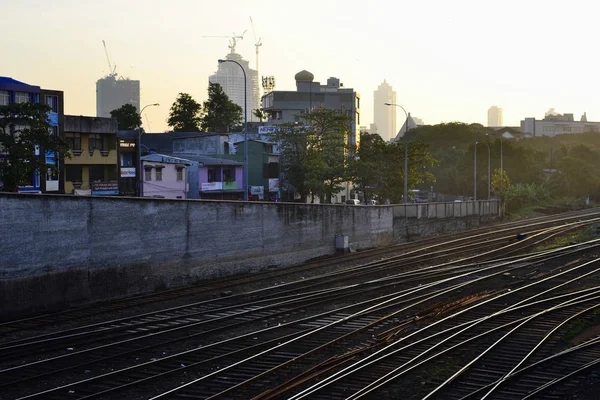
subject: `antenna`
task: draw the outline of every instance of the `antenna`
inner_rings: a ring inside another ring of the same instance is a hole
[[[116,71],[116,65],[112,66],[110,60],[106,45],[104,40],[102,40],[103,45],[109,68],[109,72],[108,76],[113,77],[114,77],[117,75],[115,71]]]
[[[234,31],[233,36],[202,36],[205,38],[226,38],[230,39],[230,45],[228,46],[230,49],[231,53],[235,53],[236,43],[237,45],[237,40],[241,40],[243,39],[243,35],[248,31],[246,29],[241,35],[237,36],[236,35]]]

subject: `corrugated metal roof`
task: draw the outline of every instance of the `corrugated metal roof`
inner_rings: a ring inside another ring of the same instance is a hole
[[[164,154],[153,153],[148,155],[140,157],[143,161],[158,162],[178,164],[182,164],[191,165],[197,163],[192,160],[186,159]]]

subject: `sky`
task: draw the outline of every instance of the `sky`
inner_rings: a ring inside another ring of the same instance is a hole
[[[517,126],[524,117],[542,118],[550,107],[561,113],[574,113],[576,120],[586,111],[589,121],[600,121],[599,71],[600,58],[596,54],[598,1],[512,0],[439,0],[406,1],[402,0],[305,0],[301,1],[241,0],[212,1],[202,0],[0,0],[4,34],[0,36],[0,74],[37,86],[65,91],[65,114],[95,116],[95,82],[110,72],[101,41],[106,41],[110,57],[119,75],[141,80],[141,104],[160,103],[159,107],[147,107],[143,122],[149,132],[167,131],[168,112],[178,93],[189,93],[199,102],[206,101],[208,78],[218,67],[217,61],[228,53],[228,40],[203,36],[227,36],[247,31],[236,50],[254,66],[256,61],[253,32],[250,23],[252,16],[257,37],[262,39],[259,74],[276,76],[276,90],[295,90],[294,74],[304,69],[313,73],[316,81],[324,83],[330,75],[339,78],[346,88],[353,88],[361,94],[361,125],[366,126],[373,122],[373,92],[385,78],[397,93],[397,103],[427,124],[457,121],[487,125],[487,109],[494,104],[504,109],[504,125]],[[399,128],[404,116],[398,113]]]

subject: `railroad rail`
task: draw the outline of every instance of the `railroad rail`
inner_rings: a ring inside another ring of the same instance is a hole
[[[13,398],[186,398],[342,398],[393,398],[418,394],[430,398],[505,398],[515,392],[522,396],[564,392],[593,369],[598,341],[591,337],[571,347],[563,339],[578,327],[594,325],[600,300],[599,264],[596,259],[600,238],[556,248],[532,251],[539,246],[577,230],[591,229],[599,223],[599,213],[589,211],[558,217],[536,219],[520,224],[508,224],[435,243],[428,241],[325,260],[270,275],[279,282],[223,297],[206,296],[235,284],[233,280],[206,288],[196,287],[160,294],[190,300],[184,304],[82,325],[73,322],[106,312],[85,308],[0,325],[6,335],[0,344],[0,391]],[[106,309],[156,304],[154,297],[148,296],[122,302]],[[33,331],[47,324],[58,324],[58,328],[31,335]],[[423,379],[423,372],[438,371],[432,378]],[[63,321],[72,322],[67,329],[59,327]],[[523,233],[524,240],[515,240],[516,233]]]

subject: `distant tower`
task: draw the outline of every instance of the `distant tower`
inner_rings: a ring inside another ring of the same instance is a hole
[[[209,82],[214,83],[219,83],[232,102],[244,108],[244,75],[239,66],[234,63],[219,63],[217,72],[209,77]],[[253,111],[260,108],[260,90],[257,70],[249,69],[249,62],[236,53],[231,53],[226,56],[226,59],[236,61],[244,68],[247,78],[247,108],[246,112],[248,121],[258,121],[258,118],[254,116]]]
[[[397,107],[393,106],[386,106],[385,103],[396,104],[396,93],[385,79],[383,82],[374,93],[374,123],[377,128],[377,133],[381,136],[384,141],[388,141],[396,136],[396,117]]]
[[[121,107],[126,104],[132,104],[139,112],[140,108],[140,81],[122,78],[118,78],[110,75],[100,79],[96,83],[96,95],[97,117],[111,117],[110,112]]]
[[[493,106],[488,109],[488,127],[499,127],[503,126],[503,109],[496,106]]]
[[[105,41],[103,40],[104,49],[108,64],[109,72],[107,76],[96,81],[96,95],[97,117],[111,117],[110,112],[121,107],[126,104],[130,104],[136,107],[139,113],[140,107],[140,81],[127,78],[118,77],[116,70],[116,65],[111,63]]]

